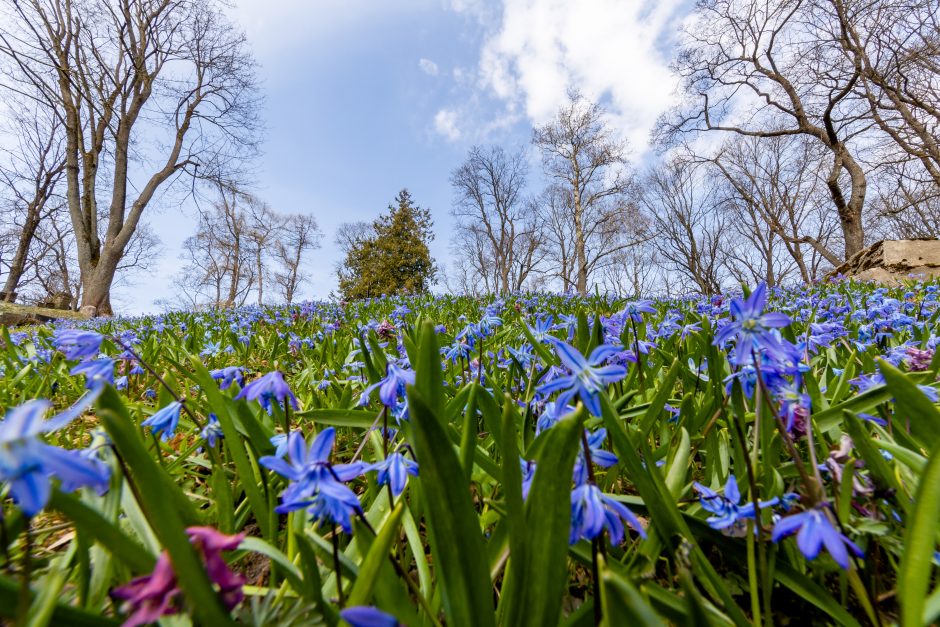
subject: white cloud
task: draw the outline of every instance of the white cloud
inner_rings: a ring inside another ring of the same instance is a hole
[[[434,120],[434,126],[436,131],[450,141],[457,141],[461,136],[460,130],[457,126],[457,120],[458,116],[456,111],[452,109],[441,109],[436,114]]]
[[[438,65],[433,61],[429,59],[425,58],[420,58],[418,64],[419,68],[426,74],[430,76],[437,76],[439,72]]]
[[[660,113],[671,104],[676,80],[668,69],[668,60],[656,45],[672,35],[686,3],[682,0],[662,0],[658,2],[624,2],[620,0],[504,0],[501,17],[485,36],[478,67],[479,84],[504,102],[510,112],[517,108],[534,123],[545,122],[565,100],[568,86],[580,89],[586,96],[603,101],[612,117],[611,121],[639,153],[647,147],[649,131]]]

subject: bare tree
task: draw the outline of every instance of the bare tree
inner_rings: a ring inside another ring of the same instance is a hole
[[[760,138],[803,136],[812,139],[827,151],[829,164],[825,183],[840,222],[844,245],[843,258],[848,258],[865,246],[863,214],[868,186],[867,174],[857,155],[864,143],[856,139],[873,125],[862,114],[863,107],[856,91],[862,76],[861,69],[843,53],[832,5],[826,0],[711,0],[700,3],[675,66],[681,76],[685,101],[662,118],[657,133],[663,141],[691,131],[719,131]]]
[[[848,59],[856,68],[860,76],[857,90],[868,104],[870,117],[902,156],[916,163],[919,177],[909,167],[905,179],[931,183],[934,188],[940,187],[940,11],[935,0],[867,0],[863,2],[847,0],[830,0],[838,24],[837,37]]]
[[[732,261],[753,268],[754,253],[759,253],[760,269],[750,277],[774,285],[786,278],[790,264],[777,254],[784,251],[799,272],[802,282],[814,280],[821,259],[833,266],[840,265],[840,256],[832,250],[839,239],[832,234],[839,229],[830,213],[825,210],[817,173],[820,164],[816,149],[810,141],[799,137],[780,137],[768,138],[736,137],[722,145],[707,161],[723,183],[718,189],[724,205],[732,217],[729,224],[737,234],[737,242],[747,242],[743,250],[728,251]]]
[[[184,259],[187,263],[177,279],[177,283],[187,302],[193,306],[218,308],[244,305],[255,283],[255,250],[252,244],[247,206],[249,197],[235,189],[220,189],[218,199],[209,210],[201,213],[196,233],[184,242]]]
[[[279,239],[275,242],[275,251],[274,255],[279,264],[279,268],[274,272],[273,277],[274,282],[284,299],[288,304],[292,303],[300,286],[309,279],[309,274],[302,270],[303,261],[306,253],[319,248],[322,235],[316,221],[313,216],[306,214],[295,214],[287,217]]]
[[[574,286],[580,294],[585,294],[593,272],[609,261],[612,256],[636,243],[630,232],[630,217],[637,209],[625,198],[629,183],[626,164],[626,143],[614,138],[612,129],[604,122],[604,111],[598,104],[589,102],[576,92],[569,92],[569,102],[562,106],[552,121],[534,129],[533,143],[541,151],[544,170],[551,181],[551,190],[544,199],[550,201],[549,210],[556,212],[552,220],[568,222],[564,227],[559,223],[548,228],[559,236],[571,236],[568,245],[574,266],[571,272]]]
[[[258,100],[253,62],[245,47],[243,35],[235,30],[214,0],[3,0],[0,33],[0,55],[6,62],[7,84],[59,114],[64,127],[66,196],[74,232],[82,283],[82,305],[102,314],[111,313],[110,295],[115,273],[144,212],[159,190],[184,176],[221,178],[255,150]],[[106,212],[99,211],[100,183],[111,187]]]
[[[509,153],[499,146],[485,147],[474,146],[465,160],[451,175],[451,183],[455,193],[455,202],[452,213],[456,221],[456,229],[452,242],[453,250],[465,263],[469,263],[487,286],[504,293],[521,289],[540,259],[542,246],[537,233],[539,229],[538,213],[532,211],[523,196],[528,173],[523,150]]]
[[[64,156],[60,122],[47,110],[21,98],[10,101],[8,106],[11,116],[9,133],[16,138],[16,148],[4,150],[5,163],[0,164],[0,183],[3,187],[3,214],[11,218],[10,240],[14,243],[9,260],[0,271],[6,270],[6,278],[0,293],[0,300],[14,302],[17,291],[28,268],[37,230],[42,222],[57,208],[61,198],[54,198],[57,192],[56,187],[64,171]]]
[[[269,252],[270,248],[283,237],[284,231],[286,226],[284,217],[276,213],[265,203],[250,195],[244,196],[247,205],[246,218],[248,227],[247,238],[253,250],[254,264],[254,273],[256,280],[257,301],[260,306],[263,302],[264,292],[264,280],[269,274],[267,259],[276,255],[277,250]]]
[[[647,172],[641,184],[640,202],[652,223],[656,235],[651,241],[667,273],[666,280],[668,287],[675,284],[674,278],[680,279],[683,284],[705,295],[721,292],[724,268],[726,261],[723,241],[728,235],[726,218],[717,208],[714,186],[702,173],[699,166],[687,160],[675,158]]]

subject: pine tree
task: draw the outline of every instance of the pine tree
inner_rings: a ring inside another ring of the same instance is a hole
[[[381,216],[372,223],[371,233],[357,240],[347,253],[344,267],[339,270],[339,287],[345,299],[350,300],[396,294],[411,294],[427,292],[434,280],[437,269],[430,255],[429,244],[433,239],[433,224],[429,210],[416,206],[407,189],[402,189],[388,208],[388,214]]]

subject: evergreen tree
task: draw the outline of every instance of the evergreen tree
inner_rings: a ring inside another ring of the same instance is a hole
[[[387,214],[374,221],[369,232],[357,238],[348,248],[344,265],[339,270],[339,287],[344,299],[350,300],[396,294],[412,294],[426,292],[434,281],[437,269],[430,255],[429,244],[433,239],[432,222],[430,211],[416,206],[407,189],[402,189],[395,199],[395,203],[389,205]]]

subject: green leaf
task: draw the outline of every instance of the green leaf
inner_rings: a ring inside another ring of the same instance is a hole
[[[136,487],[134,493],[153,530],[168,553],[181,588],[190,603],[191,611],[203,624],[228,625],[233,623],[212,586],[201,559],[189,541],[184,520],[190,516],[186,508],[180,509],[179,503],[184,502],[191,508],[190,502],[149,455],[138,430],[115,391],[108,386],[98,401],[101,408],[99,416],[117,451],[130,473],[126,480]]]
[[[920,478],[909,520],[904,535],[904,549],[898,574],[898,597],[901,610],[901,626],[906,627],[921,626],[925,610],[928,585],[932,579],[933,563],[937,542],[937,522],[940,517],[940,442],[931,451],[926,468]]]
[[[640,422],[640,431],[644,438],[660,418],[666,404],[673,392],[676,380],[680,371],[681,361],[677,359],[667,371],[654,396]]]
[[[74,496],[56,489],[50,498],[49,507],[58,511],[70,519],[78,529],[87,534],[109,550],[115,556],[122,561],[135,573],[146,573],[152,570],[157,559],[137,542],[128,536],[117,526]]]
[[[879,368],[885,380],[895,399],[895,408],[894,412],[895,420],[903,419],[909,421],[911,435],[927,448],[940,439],[940,411],[925,395],[910,378],[889,363],[883,360],[879,360]],[[898,422],[895,426],[904,429],[904,422]]]
[[[485,559],[486,554],[485,545],[467,483],[453,446],[437,415],[417,387],[409,387],[408,398],[415,436],[414,447],[420,470],[420,482],[426,499],[427,515],[432,550],[443,587],[443,601],[449,624],[486,627],[494,624],[490,579]],[[436,369],[439,375],[419,374],[419,381],[426,389],[440,379],[439,360],[435,357],[434,362],[423,359],[424,366]],[[423,340],[420,350],[422,355],[429,353],[429,343]],[[436,340],[432,348],[436,354]]]
[[[601,563],[599,567],[601,578],[601,603],[603,611],[603,619],[601,624],[613,627],[625,624],[634,625],[638,627],[657,627],[665,625],[664,621],[658,616],[646,600],[627,578],[619,576],[607,567],[602,558],[600,558]]]
[[[307,596],[313,590],[308,590],[304,583],[302,575],[299,569],[284,553],[261,538],[250,536],[246,536],[238,547],[239,551],[249,551],[259,553],[267,557],[278,566],[278,573],[283,576],[298,595]]]
[[[388,564],[388,557],[393,541],[398,537],[399,528],[404,508],[400,501],[394,508],[363,559],[359,567],[359,572],[348,599],[348,606],[367,605],[371,599],[382,568]]]
[[[566,585],[566,562],[571,524],[571,476],[580,441],[584,411],[582,406],[580,411],[564,417],[549,430],[545,444],[537,460],[536,469],[526,507],[526,542],[525,561],[521,570],[518,563],[514,565],[515,572],[521,574],[521,621],[515,624],[536,626],[550,624],[560,616]]]
[[[110,627],[119,625],[117,620],[81,609],[62,604],[56,603],[51,611],[51,624],[60,625],[67,625],[71,627]],[[11,619],[16,619],[18,603],[20,583],[0,575],[0,617]]]
[[[373,426],[376,422],[378,414],[374,411],[345,409],[311,409],[295,413],[297,417],[309,418],[314,422],[318,424],[337,427],[349,427],[367,429]]]

